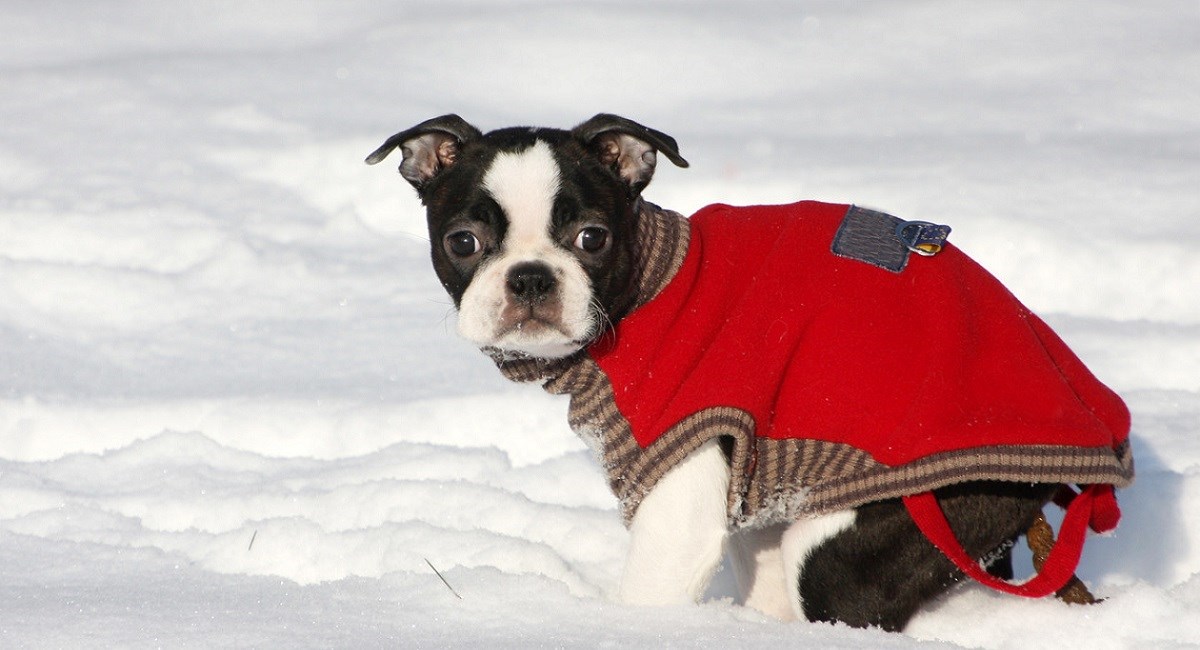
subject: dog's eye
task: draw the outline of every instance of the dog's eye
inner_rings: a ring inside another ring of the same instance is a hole
[[[608,230],[604,228],[595,226],[592,226],[581,229],[574,242],[575,247],[583,251],[590,253],[595,253],[600,251],[607,245],[608,239]]]
[[[469,257],[478,252],[481,248],[480,242],[474,234],[468,231],[458,231],[445,236],[445,243],[446,247],[450,253],[458,257]]]

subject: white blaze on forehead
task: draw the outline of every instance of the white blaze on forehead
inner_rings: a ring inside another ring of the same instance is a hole
[[[561,182],[559,166],[548,143],[539,140],[525,150],[498,154],[484,175],[482,185],[502,209],[508,223],[499,251],[480,265],[462,297],[459,309],[458,330],[461,335],[482,347],[494,347],[507,352],[519,352],[538,357],[559,358],[577,351],[596,334],[599,322],[591,307],[593,298],[590,280],[580,261],[567,245],[556,243],[551,236],[551,215]],[[555,280],[553,289],[537,315],[530,311],[527,321],[512,323],[515,299],[508,286],[508,274],[513,267],[524,262],[539,262],[549,268]]]
[[[559,167],[548,144],[540,140],[532,146],[520,152],[504,152],[497,155],[484,177],[483,186],[503,210],[509,222],[503,247],[506,253],[533,252],[552,244],[550,237],[550,222],[554,201],[560,186]]]

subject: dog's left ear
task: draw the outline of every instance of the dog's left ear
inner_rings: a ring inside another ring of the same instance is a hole
[[[373,165],[383,161],[395,148],[400,148],[403,156],[399,169],[402,176],[421,192],[427,182],[457,161],[459,151],[463,144],[483,136],[480,131],[457,115],[449,114],[427,120],[411,128],[391,136],[377,149],[365,159],[366,164]]]
[[[677,142],[671,136],[616,115],[601,113],[572,129],[571,134],[583,143],[604,165],[608,166],[629,186],[631,195],[636,196],[648,185],[653,175],[657,160],[656,152],[661,151],[675,165],[685,168],[690,164],[679,154]]]

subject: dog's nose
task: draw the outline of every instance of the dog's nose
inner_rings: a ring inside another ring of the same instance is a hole
[[[523,301],[532,302],[543,298],[551,292],[555,285],[555,281],[552,270],[545,264],[534,262],[525,262],[514,265],[507,274],[507,284],[512,294]]]

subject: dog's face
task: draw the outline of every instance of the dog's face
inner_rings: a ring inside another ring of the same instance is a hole
[[[635,210],[641,192],[653,175],[657,150],[684,167],[673,138],[620,117],[601,114],[571,130],[510,128],[484,134],[454,114],[435,118],[391,137],[366,160],[370,165],[382,161],[395,147],[402,150],[401,174],[416,188],[426,208],[434,269],[459,310],[458,333],[480,347],[544,358],[566,357],[587,345],[629,309],[633,298]]]

